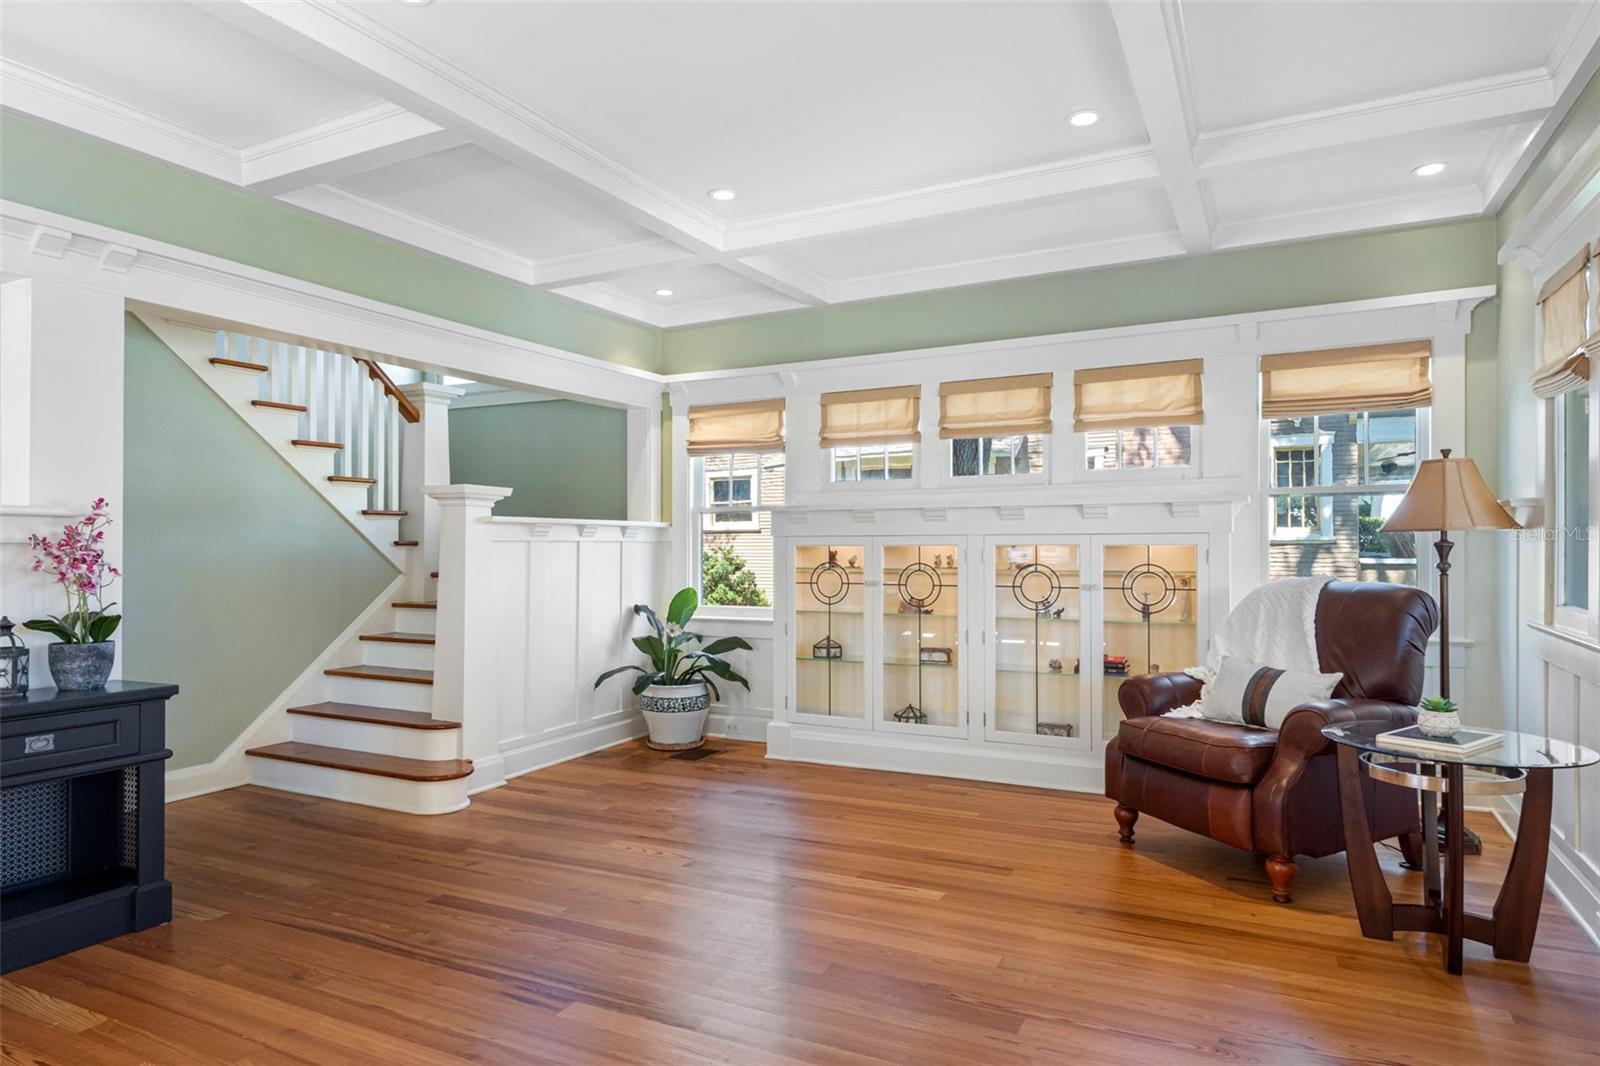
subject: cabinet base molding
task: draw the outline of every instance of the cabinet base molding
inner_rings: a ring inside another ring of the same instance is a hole
[[[840,730],[774,722],[767,725],[767,758],[773,759],[917,774],[1099,794],[1104,792],[1103,754],[1099,752],[1064,751],[995,744],[976,745],[968,740]]]

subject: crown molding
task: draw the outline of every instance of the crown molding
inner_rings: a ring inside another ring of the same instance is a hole
[[[246,147],[240,152],[241,184],[261,192],[272,194],[343,179],[360,173],[464,144],[464,138],[394,104],[384,101],[292,132],[281,137]]]

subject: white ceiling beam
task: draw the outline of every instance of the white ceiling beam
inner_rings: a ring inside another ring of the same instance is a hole
[[[1474,184],[1450,189],[1278,216],[1220,224],[1215,231],[1214,244],[1218,250],[1258,246],[1412,225],[1480,215],[1484,208],[1484,193]]]
[[[699,260],[703,258],[671,241],[662,238],[615,245],[610,247],[536,260],[532,264],[532,285],[544,288],[556,288],[606,280],[635,271]]]
[[[1203,252],[1212,248],[1212,220],[1195,175],[1194,143],[1188,98],[1188,77],[1180,18],[1175,3],[1118,3],[1109,5],[1143,120],[1186,251]]]
[[[853,233],[898,224],[999,207],[1080,196],[1120,188],[1156,185],[1160,175],[1153,152],[1139,148],[1034,166],[884,195],[730,223],[722,245],[729,252],[748,252],[800,241]]]
[[[724,267],[749,279],[758,281],[782,295],[802,304],[815,305],[832,302],[832,281],[775,252],[747,257],[721,256],[715,260]]]
[[[236,148],[46,73],[6,60],[0,60],[0,98],[6,107],[234,185],[240,180],[240,160]]]
[[[242,183],[249,188],[272,195],[310,186],[334,182],[360,173],[460,145],[465,138],[399,106],[386,101],[244,148],[240,153]]]
[[[1268,162],[1343,149],[1385,139],[1446,130],[1497,127],[1538,120],[1548,113],[1557,98],[1552,79],[1540,68],[1268,121],[1202,133],[1196,138],[1195,163],[1204,175],[1249,168]]]

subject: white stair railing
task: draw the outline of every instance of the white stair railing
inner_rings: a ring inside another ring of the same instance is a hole
[[[305,406],[298,417],[297,438],[343,445],[334,458],[336,475],[374,479],[369,489],[369,510],[400,510],[401,423],[418,421],[420,413],[392,382],[380,366],[372,360],[229,331],[216,332],[217,357],[268,366],[270,372],[261,375],[259,400]]]

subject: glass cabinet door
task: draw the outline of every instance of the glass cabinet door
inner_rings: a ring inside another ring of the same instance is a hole
[[[888,729],[964,731],[959,657],[961,633],[958,554],[965,556],[965,545],[912,543],[882,545],[881,672],[881,724]]]
[[[994,556],[993,621],[990,658],[994,677],[986,734],[993,739],[1085,747],[1090,672],[1083,661],[1086,629],[1091,623],[1085,616],[1081,568],[1082,548],[1077,544],[995,543]]]
[[[865,601],[863,575],[864,545],[801,545],[795,548],[794,629],[796,714],[867,722]]]
[[[1194,544],[1104,544],[1102,548],[1102,625],[1103,635],[1101,740],[1115,736],[1122,718],[1116,690],[1128,677],[1183,669],[1199,663],[1199,548]]]

